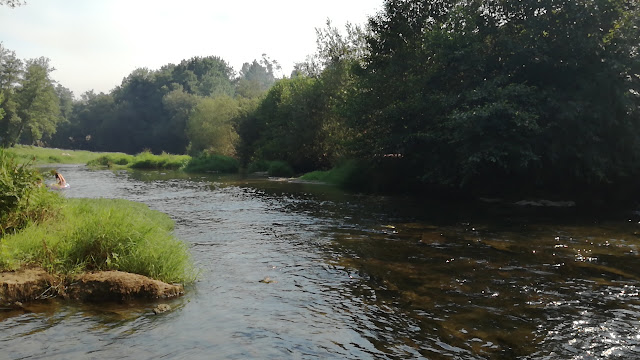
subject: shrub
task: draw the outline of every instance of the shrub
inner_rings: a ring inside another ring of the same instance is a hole
[[[187,172],[199,173],[206,172],[235,173],[238,172],[239,166],[239,161],[229,156],[214,154],[201,154],[200,156],[192,158],[187,164],[184,169]]]
[[[255,161],[254,161],[249,164],[247,169],[248,173],[263,172],[267,172],[269,168],[270,164],[271,163],[265,160],[257,160]]]
[[[295,175],[294,171],[291,166],[287,163],[283,161],[271,161],[268,169],[268,173],[270,176],[283,177],[291,177]]]
[[[191,158],[187,155],[175,155],[164,153],[164,152],[160,155],[155,155],[148,151],[144,151],[136,155],[131,163],[130,167],[137,169],[163,169],[176,170],[185,166]]]
[[[365,164],[352,160],[346,161],[327,171],[316,171],[305,174],[301,176],[301,180],[320,181],[337,185],[345,188],[354,189],[360,188],[365,184],[367,184],[371,171]]]
[[[122,165],[120,166],[128,165],[133,160],[133,156],[124,154],[111,154],[103,155],[95,159],[91,160],[86,164],[89,166],[103,166],[112,167],[115,165]]]

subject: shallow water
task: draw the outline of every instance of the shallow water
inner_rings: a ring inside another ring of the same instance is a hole
[[[427,358],[432,359],[587,359],[640,357],[640,266],[638,260],[640,224],[636,215],[619,216],[605,222],[594,216],[577,216],[566,210],[537,211],[485,204],[459,207],[420,203],[404,198],[350,195],[329,186],[216,176],[190,176],[177,173],[92,171],[82,166],[59,166],[71,186],[64,196],[123,198],[141,202],[170,215],[176,222],[176,235],[190,244],[196,264],[202,271],[198,282],[181,298],[169,301],[173,311],[155,316],[150,303],[97,305],[57,302],[30,305],[27,311],[0,312],[0,359],[43,358],[203,359],[292,358],[379,359]],[[267,276],[273,283],[259,282]]]

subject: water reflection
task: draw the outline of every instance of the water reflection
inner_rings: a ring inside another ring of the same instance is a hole
[[[211,358],[431,358],[481,359],[630,358],[640,356],[638,233],[637,219],[583,222],[584,215],[561,209],[541,213],[537,210],[476,204],[458,208],[452,205],[417,203],[411,199],[346,194],[330,186],[219,176],[194,176],[170,172],[91,171],[78,165],[61,169],[73,187],[64,196],[128,198],[169,214],[176,222],[176,234],[191,244],[191,251],[202,272],[199,282],[183,297],[172,302],[173,312],[155,316],[150,311],[154,304],[95,306],[60,302],[23,312],[0,313],[0,346],[10,358],[32,357]],[[260,282],[268,276],[273,282]]]

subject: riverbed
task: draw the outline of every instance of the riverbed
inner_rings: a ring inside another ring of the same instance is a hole
[[[62,165],[57,167],[71,185],[63,196],[121,198],[141,202],[174,218],[176,236],[188,243],[201,275],[182,297],[167,302],[173,310],[156,316],[152,310],[158,303],[84,304],[54,300],[30,305],[19,311],[0,311],[0,359],[76,359],[99,358],[144,359],[408,359],[595,359],[640,357],[640,217],[627,212],[611,216],[577,213],[573,208],[542,208],[488,203],[444,204],[404,197],[351,194],[327,185],[273,179],[215,175],[189,175],[177,172],[91,170],[81,165]]]

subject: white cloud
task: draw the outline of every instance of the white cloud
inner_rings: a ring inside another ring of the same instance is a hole
[[[295,62],[303,61],[306,56],[315,52],[315,28],[324,28],[327,18],[331,19],[334,26],[343,27],[346,22],[361,24],[380,9],[383,0],[326,0],[322,2],[310,2],[287,0],[245,0],[241,2],[190,0],[29,0],[26,6],[13,9],[0,6],[0,39],[6,48],[16,51],[19,58],[49,57],[55,69],[54,78],[77,95],[88,90],[107,92],[120,84],[122,79],[139,67],[156,69],[168,63],[177,63],[190,57],[215,55],[224,58],[237,72],[243,63],[258,59],[264,53],[281,64],[285,73],[289,73]]]

